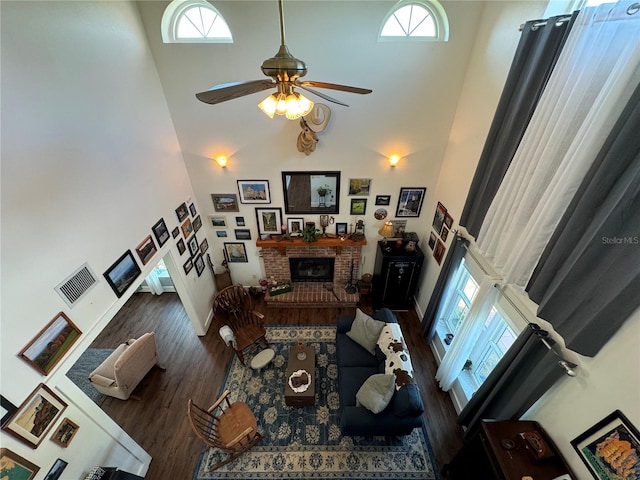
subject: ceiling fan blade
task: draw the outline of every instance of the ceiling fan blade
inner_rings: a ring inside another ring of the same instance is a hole
[[[308,80],[306,81],[298,82],[298,86],[309,86],[319,88],[331,89],[353,93],[363,94],[367,94],[372,93],[372,90],[363,88],[349,86],[343,85],[324,82],[314,81]]]
[[[293,85],[320,97],[328,101],[344,106],[348,107],[348,105],[325,94],[313,89],[309,88],[302,84],[297,82]]]
[[[215,104],[241,97],[247,95],[255,93],[275,87],[276,83],[272,80],[263,79],[243,82],[236,82],[217,85],[204,92],[197,93],[196,96],[202,102],[210,104]]]

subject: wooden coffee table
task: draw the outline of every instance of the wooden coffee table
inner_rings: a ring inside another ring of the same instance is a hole
[[[289,348],[289,353],[285,379],[285,404],[289,406],[298,407],[311,406],[315,405],[315,385],[316,381],[315,356],[315,348],[308,346],[303,347],[306,357],[304,360],[297,359],[297,355],[299,351],[297,345]],[[306,391],[298,393],[293,391],[288,382],[292,373],[303,369],[311,375],[311,383]]]

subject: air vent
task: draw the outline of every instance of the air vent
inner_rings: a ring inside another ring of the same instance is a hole
[[[59,285],[54,288],[71,308],[97,283],[97,279],[89,267],[87,263],[86,263],[78,269]]]

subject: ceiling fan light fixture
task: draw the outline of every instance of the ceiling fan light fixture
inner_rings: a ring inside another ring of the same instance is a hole
[[[257,105],[269,118],[273,118],[276,112],[277,99],[275,95],[271,94],[261,102]]]
[[[278,115],[283,115],[286,113],[287,107],[286,98],[288,97],[283,93],[279,93],[277,96],[276,105],[276,109],[275,113]]]

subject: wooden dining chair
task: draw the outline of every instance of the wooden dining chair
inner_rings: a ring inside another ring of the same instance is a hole
[[[232,461],[242,454],[254,447],[263,437],[257,428],[257,422],[254,415],[244,402],[229,402],[230,390],[226,390],[207,410],[198,406],[189,398],[188,405],[188,413],[189,421],[194,432],[207,446],[220,449],[228,454],[210,468],[215,470]]]
[[[240,361],[244,365],[244,351],[261,347],[268,348],[269,345],[266,339],[266,330],[263,323],[265,316],[261,313],[253,310],[252,298],[249,292],[241,285],[233,285],[223,289],[215,295],[213,302],[214,315],[221,312],[225,316],[224,320],[233,331],[236,341],[235,351]]]

